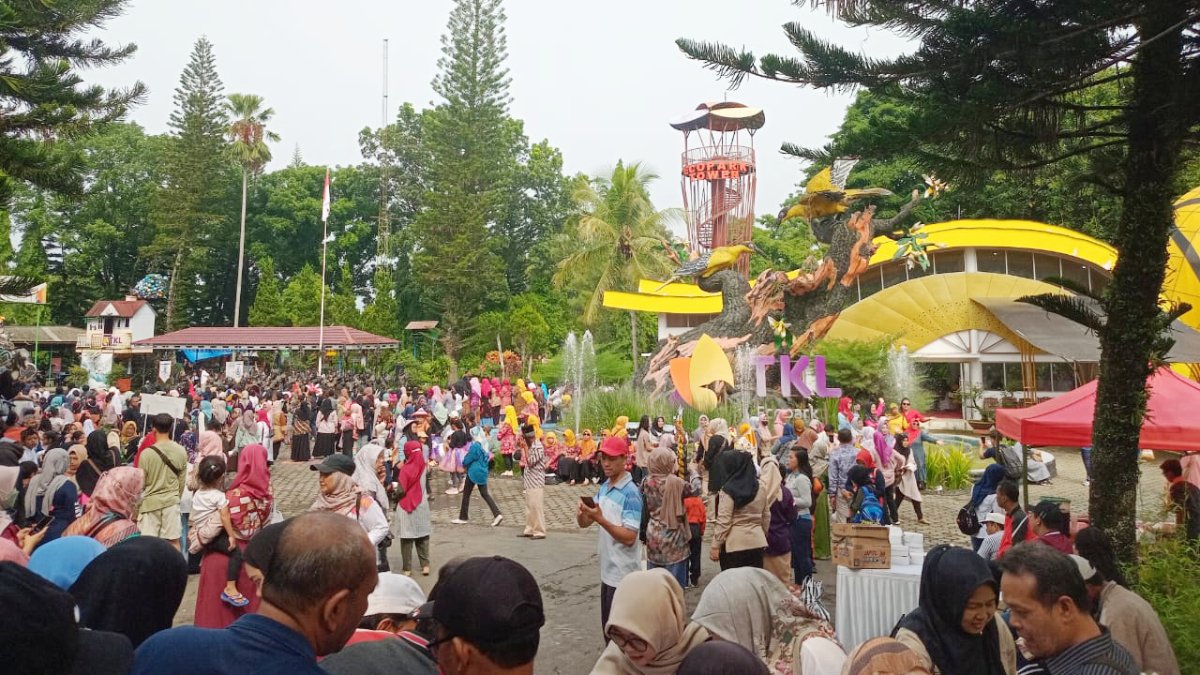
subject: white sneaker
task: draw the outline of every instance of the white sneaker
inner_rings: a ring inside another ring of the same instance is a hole
[[[458,489],[453,487],[449,487],[445,492],[445,494],[451,495],[455,495],[459,493]]]
[[[509,470],[507,471],[502,472],[501,476],[508,477],[512,477],[514,473],[510,470]]]
[[[467,524],[468,522],[467,520],[463,520],[458,518],[456,518],[449,521],[453,524]]]
[[[498,526],[504,519],[504,514],[499,514],[493,519],[491,526],[493,527]]]

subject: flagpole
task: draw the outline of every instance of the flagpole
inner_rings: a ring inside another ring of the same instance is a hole
[[[322,243],[322,256],[320,302],[318,363],[317,375],[322,375],[323,369],[324,345],[325,284],[326,274],[326,264],[328,219],[330,204],[330,183],[329,170],[327,169],[324,187],[322,211],[323,230]]]

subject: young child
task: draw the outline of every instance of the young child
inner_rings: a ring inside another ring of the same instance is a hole
[[[234,607],[245,607],[250,601],[239,592],[236,585],[242,563],[242,553],[237,544],[237,536],[231,520],[227,497],[222,487],[227,465],[221,457],[209,456],[201,460],[196,470],[196,476],[200,487],[194,494],[189,518],[188,539],[189,554],[195,554],[205,549],[226,554],[229,558],[227,569],[227,581],[220,600]]]
[[[702,540],[707,519],[705,502],[703,496],[703,486],[699,464],[689,463],[688,480],[690,489],[684,499],[684,504],[691,535],[689,543],[689,587],[698,587],[701,571],[701,558]]]

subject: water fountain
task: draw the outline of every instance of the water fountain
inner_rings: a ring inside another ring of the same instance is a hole
[[[898,402],[903,398],[915,395],[918,386],[914,363],[905,345],[898,348],[894,347],[889,348],[887,359],[887,366],[888,370],[886,398],[889,402]]]
[[[735,356],[734,373],[736,392],[736,399],[740,407],[741,416],[739,423],[750,418],[750,406],[754,390],[754,369],[753,350],[749,345],[743,344],[736,347]]]
[[[575,430],[580,428],[584,391],[592,388],[596,381],[596,358],[592,333],[588,329],[579,340],[573,331],[569,333],[564,343],[562,352],[563,364],[562,379],[564,384],[570,384],[571,406],[574,410]]]

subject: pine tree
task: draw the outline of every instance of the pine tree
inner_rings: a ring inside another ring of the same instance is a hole
[[[218,205],[233,166],[224,151],[224,136],[228,123],[224,106],[223,85],[217,72],[211,43],[203,37],[197,41],[174,96],[175,107],[169,122],[173,139],[167,158],[167,184],[161,192],[157,210],[158,234],[145,251],[169,276],[166,324],[170,331],[187,322],[179,311],[180,302],[191,295],[207,265],[214,266],[209,254],[211,247],[222,243],[222,217]],[[191,297],[188,310],[213,311],[212,307]]]
[[[290,326],[290,318],[284,303],[283,292],[280,281],[277,276],[273,259],[265,257],[258,261],[258,283],[253,302],[249,309],[249,326]]]
[[[122,118],[129,107],[140,101],[145,90],[140,82],[127,89],[108,90],[97,86],[83,86],[77,69],[82,66],[107,66],[122,63],[136,51],[135,45],[111,47],[96,39],[81,40],[78,36],[92,32],[105,21],[120,14],[128,0],[95,0],[72,3],[44,2],[0,2],[0,107],[3,111],[3,125],[0,134],[0,207],[6,208],[16,182],[26,182],[37,188],[76,194],[82,189],[80,157],[57,140],[90,133],[98,125]]]
[[[49,275],[49,263],[44,241],[50,222],[45,196],[39,193],[34,196],[31,206],[25,213],[26,222],[24,224],[14,271],[16,275],[44,281]]]
[[[797,22],[783,27],[799,55],[757,57],[745,50],[687,40],[677,41],[683,51],[737,83],[749,76],[837,91],[863,87],[911,106],[912,114],[897,135],[941,178],[968,185],[999,170],[1033,170],[1083,156],[1118,155],[1093,179],[1120,197],[1120,215],[1111,239],[1120,253],[1102,303],[1108,319],[1100,332],[1101,356],[1094,431],[1093,476],[1088,510],[1093,524],[1109,533],[1124,564],[1137,563],[1135,539],[1137,514],[1138,434],[1146,409],[1145,383],[1159,335],[1159,295],[1166,269],[1168,236],[1174,225],[1173,180],[1180,168],[1185,144],[1196,144],[1200,119],[1200,59],[1195,44],[1200,18],[1192,4],[1175,0],[1057,0],[908,3],[868,0],[820,3],[851,24],[896,30],[917,44],[898,58],[869,58],[826,41]],[[1129,94],[1122,103],[1097,103],[1097,90],[1116,82]]]
[[[510,79],[504,64],[507,54],[503,11],[500,0],[456,0],[443,40],[443,56],[438,60],[439,72],[431,86],[445,101],[426,115],[424,128],[430,160],[429,172],[430,188],[421,214],[414,223],[416,250],[412,257],[413,278],[422,289],[422,305],[439,316],[443,349],[454,362],[470,321],[496,299],[506,296],[503,264],[489,238],[494,225],[502,219],[517,150],[525,141],[507,115]]]

